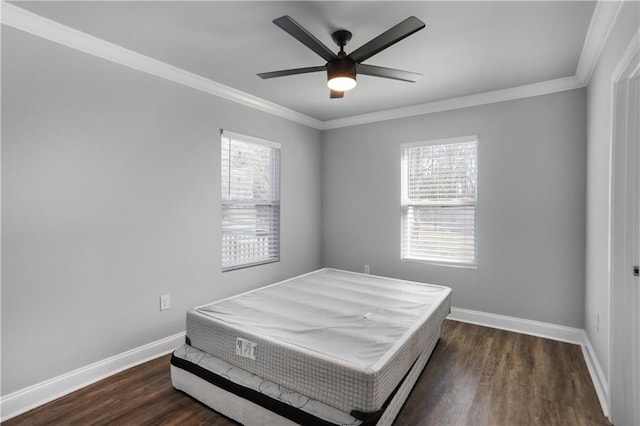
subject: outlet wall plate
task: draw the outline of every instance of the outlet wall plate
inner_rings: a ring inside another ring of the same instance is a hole
[[[164,295],[161,295],[160,298],[160,311],[167,310],[170,308],[170,295],[168,294]]]

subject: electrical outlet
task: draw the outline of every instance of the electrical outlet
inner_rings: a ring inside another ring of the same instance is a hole
[[[170,309],[170,294],[160,295],[160,309],[161,311]]]
[[[369,264],[365,264],[364,267],[364,273],[366,274],[370,274],[370,266]]]

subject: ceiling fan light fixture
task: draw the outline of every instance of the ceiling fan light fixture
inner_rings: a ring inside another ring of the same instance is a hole
[[[344,92],[353,89],[356,85],[356,63],[345,58],[341,58],[341,59],[333,61],[327,63],[327,86],[332,90],[340,92]]]
[[[336,91],[343,92],[353,89],[357,84],[355,79],[351,77],[334,77],[327,82],[327,86],[332,90]]]

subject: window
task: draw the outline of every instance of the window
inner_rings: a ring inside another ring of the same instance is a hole
[[[475,136],[402,145],[402,259],[469,266],[475,266],[477,262],[476,219],[477,189],[477,138]]]
[[[272,262],[279,261],[280,243],[280,145],[259,139],[224,131],[221,137],[222,233],[222,267],[223,271]]]

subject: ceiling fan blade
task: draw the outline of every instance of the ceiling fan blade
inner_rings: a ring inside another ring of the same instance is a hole
[[[262,73],[256,74],[263,79],[267,79],[271,78],[280,77],[299,74],[309,73],[322,71],[326,71],[326,66],[316,66],[312,67],[308,67],[292,69],[282,70]]]
[[[383,50],[425,27],[425,23],[414,16],[411,16],[363,45],[348,55],[350,57],[358,63],[362,62]]]
[[[392,79],[409,82],[415,82],[419,80],[422,76],[422,74],[412,72],[389,68],[365,64],[357,64],[357,73],[359,74]]]
[[[319,40],[293,19],[287,15],[286,15],[272,21],[275,24],[295,38],[328,62],[332,60],[337,59],[337,55]]]
[[[337,91],[331,90],[330,93],[330,97],[331,99],[338,98],[343,98],[344,94],[344,92]]]

